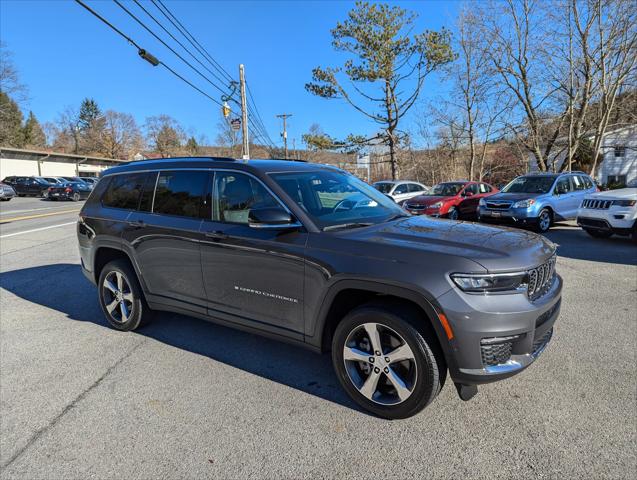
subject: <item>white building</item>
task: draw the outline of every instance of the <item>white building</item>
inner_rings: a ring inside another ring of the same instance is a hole
[[[91,177],[98,176],[101,171],[128,161],[62,153],[37,151],[0,147],[0,180],[9,176],[76,176]]]
[[[597,180],[602,184],[614,183],[625,184],[632,183],[637,181],[637,125],[631,125],[605,133],[603,139],[601,149],[603,160],[600,167]]]
[[[602,185],[612,183],[626,184],[637,181],[637,125],[628,125],[628,126],[605,132],[600,148],[600,160],[595,180]],[[557,153],[551,156],[549,160],[549,170],[559,171],[566,158],[567,138],[559,138],[556,142]],[[537,163],[533,155],[529,153],[529,171],[534,172],[538,171]],[[586,136],[587,140],[593,141],[593,136]],[[553,169],[552,162],[555,164]]]

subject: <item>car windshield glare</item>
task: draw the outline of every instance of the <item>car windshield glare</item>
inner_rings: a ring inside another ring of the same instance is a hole
[[[350,174],[331,170],[319,170],[306,172],[274,173],[270,174],[273,179],[307,214],[319,228],[332,230],[339,226],[346,228],[352,228],[369,224],[381,223],[398,216],[409,216],[398,205],[379,191]]]
[[[552,176],[525,176],[523,177],[518,177],[512,181],[502,189],[502,193],[524,193],[543,194],[549,192],[556,178]]]
[[[461,191],[465,184],[463,183],[440,183],[433,187],[427,192],[423,195],[432,196],[455,196]]]

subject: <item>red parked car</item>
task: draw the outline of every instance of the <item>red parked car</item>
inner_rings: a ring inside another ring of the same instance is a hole
[[[445,217],[453,220],[471,218],[476,218],[479,199],[494,194],[499,191],[496,187],[482,182],[455,181],[437,184],[426,193],[408,200],[404,203],[404,208],[411,213],[417,215],[424,214],[437,217]]]

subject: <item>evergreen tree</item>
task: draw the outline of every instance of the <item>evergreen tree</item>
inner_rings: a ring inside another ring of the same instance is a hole
[[[40,124],[31,110],[23,128],[23,137],[24,145],[30,147],[42,147],[46,146],[46,137]]]
[[[190,155],[196,155],[198,151],[199,146],[194,136],[191,136],[188,140],[186,144],[186,149]]]
[[[99,107],[95,101],[91,98],[85,98],[82,102],[78,118],[78,126],[81,131],[85,131],[89,129],[94,126],[96,121],[101,115],[101,111]]]
[[[6,93],[0,91],[0,146],[22,148],[24,145],[24,140],[22,126],[23,116],[16,102],[11,99]]]

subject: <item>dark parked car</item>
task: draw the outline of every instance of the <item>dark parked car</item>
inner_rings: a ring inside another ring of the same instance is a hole
[[[0,201],[8,201],[12,198],[16,196],[16,192],[15,191],[10,185],[6,184],[0,182]]]
[[[10,176],[5,178],[2,182],[11,186],[15,191],[18,196],[25,196],[29,195],[36,196],[44,196],[50,184],[41,177],[25,176]]]
[[[231,159],[189,158],[137,162],[107,170],[80,212],[77,230],[83,272],[97,287],[99,302],[110,326],[121,331],[135,330],[157,310],[178,312],[306,346],[315,351],[331,351],[334,368],[342,387],[361,407],[386,418],[403,418],[416,414],[434,399],[444,384],[448,370],[461,398],[467,400],[477,393],[477,385],[506,378],[528,367],[548,345],[560,307],[562,280],[555,272],[555,244],[534,233],[466,222],[444,221],[424,216],[411,216],[380,192],[350,174],[330,166],[273,160],[235,161]]]
[[[40,177],[43,179],[47,182],[52,185],[62,184],[63,183],[67,181],[58,177]]]
[[[67,176],[63,177],[58,177],[64,181],[71,182],[77,182],[88,183],[86,182],[85,181],[85,177],[70,176]]]
[[[92,188],[84,182],[67,182],[62,184],[49,187],[46,196],[49,200],[68,200],[77,201],[88,198]]]
[[[436,217],[446,217],[454,220],[461,219],[470,219],[477,218],[478,203],[480,199],[493,194],[498,191],[494,186],[481,182],[456,181],[440,183],[431,188],[428,192],[406,201],[404,205],[405,209],[413,214],[424,214]]]

